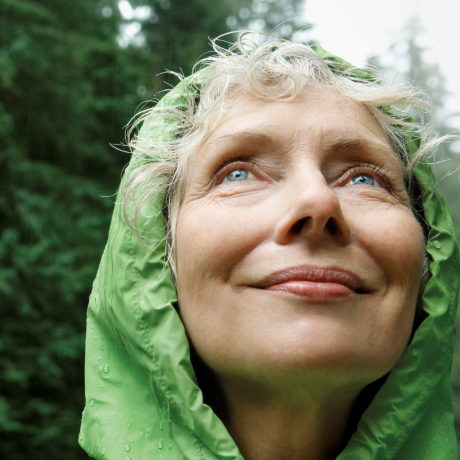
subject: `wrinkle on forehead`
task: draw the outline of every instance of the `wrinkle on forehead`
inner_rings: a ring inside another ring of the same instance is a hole
[[[242,90],[234,95],[228,102],[228,106],[222,110],[214,113],[215,117],[207,137],[202,146],[205,147],[215,132],[230,120],[233,120],[247,113],[248,106],[255,104],[264,104],[268,105],[275,104],[293,104],[310,105],[316,102],[329,104],[329,108],[334,110],[342,115],[345,113],[341,110],[353,111],[353,120],[359,123],[362,115],[368,122],[370,118],[374,120],[373,124],[377,132],[387,138],[384,129],[376,119],[374,115],[363,103],[356,101],[334,89],[317,85],[308,85],[304,89],[295,99],[289,100],[276,99],[270,100],[261,99],[246,91]]]

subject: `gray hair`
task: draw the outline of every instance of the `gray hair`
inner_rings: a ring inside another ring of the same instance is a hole
[[[265,101],[292,101],[308,86],[333,89],[351,100],[362,103],[371,113],[383,128],[396,154],[401,158],[404,165],[406,185],[410,194],[413,168],[420,159],[431,154],[444,139],[437,136],[431,128],[434,118],[434,110],[425,93],[419,88],[395,83],[372,68],[361,70],[315,47],[293,41],[276,39],[263,34],[243,33],[238,40],[227,49],[220,47],[214,39],[211,43],[215,54],[196,63],[195,72],[185,83],[183,75],[175,74],[182,83],[170,90],[170,101],[174,101],[176,96],[182,101],[183,107],[176,102],[170,105],[160,104],[155,107],[140,112],[128,132],[129,146],[137,158],[137,166],[125,180],[123,210],[126,222],[146,244],[150,241],[147,230],[140,232],[137,223],[144,207],[155,196],[164,197],[164,211],[167,223],[167,237],[168,259],[173,275],[176,269],[175,254],[175,231],[178,212],[184,193],[184,188],[188,160],[199,150],[219,124],[222,117],[234,97],[243,92]],[[407,135],[415,139],[419,146],[416,152],[409,155],[406,144]],[[134,136],[140,123],[148,123],[149,128]],[[158,135],[168,127],[168,134]],[[424,275],[428,274],[428,264]]]

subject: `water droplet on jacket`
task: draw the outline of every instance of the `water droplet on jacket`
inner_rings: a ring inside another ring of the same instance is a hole
[[[140,435],[141,433],[141,436],[144,436],[144,432],[141,431]]]
[[[151,431],[147,428],[146,431],[148,433]]]
[[[105,387],[103,386],[105,385],[101,384],[101,388]]]
[[[163,431],[163,423],[164,422],[160,421],[160,430]]]
[[[130,457],[126,457],[126,460],[131,460],[131,458]]]
[[[412,353],[414,356],[418,356],[420,351],[420,349],[418,348],[414,348],[413,350],[412,348]]]
[[[131,428],[131,423],[128,423],[128,427]]]
[[[437,444],[436,443],[438,442],[436,438],[434,436],[432,439],[433,443]]]
[[[161,438],[158,444],[158,448],[161,449],[162,449],[163,445],[162,439]]]
[[[173,447],[171,443],[169,446],[169,450],[172,450],[172,446]]]
[[[106,448],[104,447],[102,450],[102,455],[105,455]]]
[[[93,399],[90,403],[91,406],[94,406],[94,401]]]
[[[126,444],[125,449],[128,453],[130,451],[130,447],[131,446],[127,445]]]
[[[109,366],[107,362],[104,367],[104,373],[108,373],[109,371]]]
[[[433,244],[434,244],[434,246],[438,249],[440,249],[442,245],[441,244],[438,240],[435,240]]]

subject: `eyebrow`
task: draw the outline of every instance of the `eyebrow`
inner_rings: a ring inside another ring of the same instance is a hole
[[[388,154],[394,157],[400,161],[401,160],[397,154],[392,148],[383,144],[366,139],[358,138],[341,138],[328,147],[327,146],[327,150],[332,151],[337,151],[346,152],[351,151],[357,149],[367,149],[378,150],[383,153]]]
[[[371,139],[358,138],[351,135],[340,138],[325,149],[332,152],[339,152],[346,153],[357,149],[362,150],[372,150],[390,156],[396,160],[401,168],[404,168],[404,163],[401,157],[389,146],[370,140]],[[240,131],[238,132],[224,135],[212,140],[204,146],[204,150],[206,150],[213,145],[217,143],[229,140],[241,141],[242,140],[249,141],[263,145],[273,147],[278,145],[276,138],[271,135],[261,131]]]
[[[273,146],[277,144],[275,138],[267,133],[254,131],[242,131],[235,133],[221,136],[205,144],[204,149],[206,150],[214,144],[224,141],[228,140],[232,140],[241,141],[241,140],[250,141],[264,145]]]
[[[356,149],[377,152],[386,156],[394,159],[402,171],[404,168],[404,160],[389,146],[368,139],[349,137],[350,138],[345,137],[337,140],[337,142],[333,143],[327,150],[344,153],[351,152]]]

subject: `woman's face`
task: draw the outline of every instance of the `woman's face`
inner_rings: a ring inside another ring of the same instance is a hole
[[[217,128],[191,161],[186,180],[186,193],[178,215],[177,244],[178,287],[180,312],[188,334],[198,353],[219,377],[272,382],[294,377],[336,377],[344,384],[365,385],[387,373],[401,354],[409,339],[423,262],[424,244],[422,231],[412,212],[404,184],[401,164],[393,152],[381,127],[366,108],[331,90],[312,89],[291,102],[263,102],[245,94],[237,97]]]

